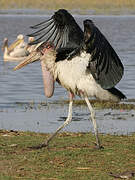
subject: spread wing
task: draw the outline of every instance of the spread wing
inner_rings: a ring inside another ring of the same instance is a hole
[[[114,87],[121,79],[123,75],[124,68],[118,56],[110,44],[105,37],[94,24],[91,20],[85,20],[84,23],[84,48],[87,52],[91,54],[91,58],[89,62],[88,69],[92,74],[97,83],[101,85],[104,89],[108,89]]]
[[[30,36],[35,37],[35,41],[29,44],[36,44],[42,42],[52,42],[57,50],[57,52],[63,53],[61,54],[67,53],[67,54],[79,46],[83,40],[83,33],[82,31],[71,14],[67,13],[69,12],[63,9],[61,9],[56,12],[55,13],[49,20],[42,22],[41,23],[31,27],[32,28],[36,30],[34,33],[27,35]]]

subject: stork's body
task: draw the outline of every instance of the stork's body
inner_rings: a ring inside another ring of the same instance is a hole
[[[73,99],[75,95],[82,97],[85,101],[91,113],[91,117],[94,127],[95,134],[96,138],[97,147],[101,149],[95,117],[95,112],[90,103],[87,97],[95,97],[99,99],[104,100],[118,101],[126,97],[120,91],[115,88],[115,85],[119,82],[122,77],[124,68],[119,58],[107,40],[104,36],[94,24],[91,20],[84,20],[84,34],[77,24],[72,16],[65,10],[58,10],[52,17],[52,18],[33,27],[36,29],[41,28],[36,32],[29,36],[41,36],[33,42],[38,45],[35,49],[26,60],[18,65],[15,69],[18,69],[28,64],[40,59],[43,73],[44,85],[48,85],[48,87],[45,87],[45,96],[50,97],[53,95],[54,83],[56,80],[62,87],[66,88],[70,95],[69,109],[68,116],[66,120],[63,125],[59,127],[55,133],[44,143],[37,147],[42,147],[47,146],[50,140],[64,127],[72,120],[72,109]],[[46,74],[48,79],[44,76]]]
[[[56,59],[53,52],[50,51],[50,52],[43,54],[45,55],[41,57],[41,61],[43,61],[47,68],[53,75],[54,76],[54,80],[57,80],[61,86],[65,88],[68,91],[73,93],[74,95],[91,97],[95,97],[101,100],[119,101],[122,97],[121,98],[120,93],[118,97],[116,94],[113,94],[108,90],[103,89],[99,84],[97,84],[90,71],[88,73],[87,69],[91,56],[91,55],[85,52],[83,52],[78,56],[74,57],[72,60],[68,60],[66,59],[63,61],[55,62]]]

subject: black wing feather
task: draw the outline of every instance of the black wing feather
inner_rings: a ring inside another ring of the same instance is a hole
[[[27,35],[28,36],[33,37],[37,36],[41,36],[41,34],[45,34],[43,33],[50,31],[48,30],[52,30],[50,29],[54,26],[54,22],[50,22],[52,23],[46,24],[47,25],[43,27],[37,31],[31,34]],[[44,30],[44,31],[43,32],[43,30]]]
[[[54,20],[51,18],[48,20],[46,20],[40,23],[33,26],[30,26],[30,28],[35,29],[42,28],[42,26],[46,25],[52,22]]]
[[[114,87],[121,79],[123,75],[124,68],[118,56],[110,44],[105,37],[94,24],[91,20],[85,20],[84,23],[84,43],[83,47],[86,51],[87,52],[91,54],[91,58],[89,62],[89,64],[87,68],[92,74],[97,83],[101,85],[102,88],[107,89]]]
[[[63,55],[65,51],[66,53],[66,50],[70,52],[79,47],[83,40],[83,32],[78,25],[72,15],[68,13],[69,12],[63,9],[60,9],[48,20],[40,23],[36,25],[31,27],[32,28],[37,30],[37,31],[27,36],[31,36],[36,37],[35,41],[31,42],[30,45],[37,44],[37,43],[50,41],[54,43],[54,45],[58,52],[62,52]],[[51,31],[54,27],[55,25],[55,31]]]

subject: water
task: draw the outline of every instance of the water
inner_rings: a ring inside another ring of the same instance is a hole
[[[48,99],[44,96],[42,79],[40,63],[33,63],[22,69],[14,72],[13,69],[17,64],[17,62],[3,62],[3,54],[1,50],[0,55],[0,129],[9,129],[40,132],[54,132],[57,127],[62,124],[67,115],[68,105],[63,105],[62,100],[68,98],[66,91],[57,84],[56,85],[54,96],[50,99]],[[88,18],[93,20],[112,45],[120,57],[125,67],[125,73],[121,81],[117,86],[127,97],[129,99],[134,99],[135,85],[135,62],[134,58],[135,50],[135,35],[134,31],[135,27],[135,16],[86,16],[75,15],[74,17],[83,29],[83,20]],[[130,133],[135,132],[135,113],[133,110],[129,111],[109,110],[96,110],[96,114],[100,132],[105,133],[127,134]],[[8,36],[9,44],[15,40],[17,35],[21,33],[25,35],[31,33],[29,26],[37,23],[50,17],[50,15],[11,15],[7,14],[3,15],[0,15],[0,47],[4,38]],[[89,120],[89,113],[87,108],[83,106],[84,107],[74,107],[73,122],[63,130],[70,131],[84,131],[82,132],[93,131],[93,127]],[[41,101],[45,103],[45,106],[40,106]],[[28,40],[26,36],[24,40]]]

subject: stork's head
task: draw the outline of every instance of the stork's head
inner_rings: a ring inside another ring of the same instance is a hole
[[[27,65],[28,64],[32,63],[36,61],[40,61],[39,60],[46,62],[44,61],[55,61],[56,57],[56,52],[53,44],[49,42],[44,43],[42,42],[38,44],[37,45],[35,48],[26,59],[19,64],[13,69],[16,70],[17,70]]]
[[[37,52],[41,52],[42,56],[43,55],[47,52],[54,51],[55,47],[54,47],[53,43],[49,42],[44,42],[46,43],[38,43],[40,44],[36,46],[36,48]]]

